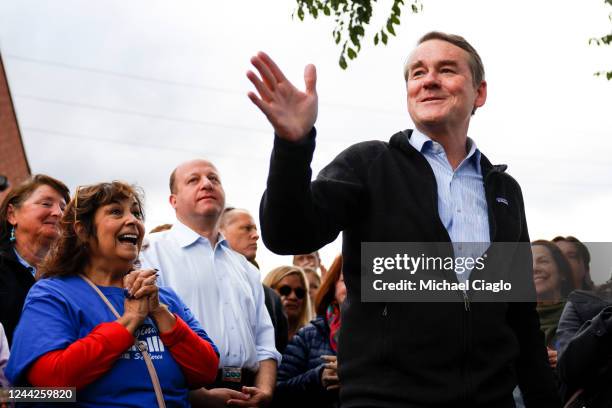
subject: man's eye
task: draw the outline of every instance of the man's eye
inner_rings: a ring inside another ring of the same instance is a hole
[[[412,76],[414,78],[421,76],[424,74],[424,71],[420,70],[416,70],[418,71],[413,71]]]

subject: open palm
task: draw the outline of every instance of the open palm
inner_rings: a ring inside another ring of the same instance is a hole
[[[247,72],[247,77],[254,85],[259,95],[250,91],[248,95],[251,100],[266,116],[274,128],[277,135],[282,138],[291,141],[298,141],[304,138],[313,127],[317,117],[318,105],[316,89],[316,70],[314,65],[306,65],[304,76],[306,90],[302,92],[289,82],[273,60],[266,53],[260,52],[252,58],[251,62],[260,74],[261,78],[251,71]]]

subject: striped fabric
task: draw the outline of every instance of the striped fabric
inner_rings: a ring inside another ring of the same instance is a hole
[[[453,243],[456,257],[470,257],[475,258],[481,255],[489,245],[490,239],[488,213],[484,187],[483,177],[480,164],[480,153],[472,139],[468,138],[467,143],[469,149],[466,157],[455,170],[452,169],[442,145],[434,141],[415,129],[408,142],[426,158],[434,173],[437,185],[439,216]],[[457,275],[461,282],[469,277],[469,271]],[[461,245],[467,242],[480,243],[476,245]]]

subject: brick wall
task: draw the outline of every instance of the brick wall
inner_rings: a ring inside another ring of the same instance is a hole
[[[0,57],[0,175],[7,176],[12,186],[16,185],[30,175],[30,170],[20,134],[7,80],[1,56]],[[0,203],[4,198],[6,192],[0,194]]]

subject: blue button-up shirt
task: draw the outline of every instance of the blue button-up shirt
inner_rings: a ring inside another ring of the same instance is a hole
[[[437,183],[438,211],[441,220],[449,235],[454,247],[456,257],[468,257],[475,258],[483,254],[490,242],[488,211],[480,162],[481,154],[472,139],[467,139],[468,154],[454,171],[450,164],[443,146],[415,129],[409,139],[409,143],[424,156],[432,169]],[[457,274],[460,281],[469,278],[469,272],[461,274]],[[469,242],[480,243],[475,245],[462,245]]]
[[[170,230],[148,236],[149,247],[140,254],[143,267],[159,269],[159,286],[167,286],[173,289],[191,310],[220,351],[220,366],[234,366],[246,368],[256,371],[261,360],[274,359],[280,364],[281,356],[275,348],[274,329],[265,305],[263,290],[258,270],[247,261],[245,257],[232,250],[221,235],[215,245],[177,220]]]

